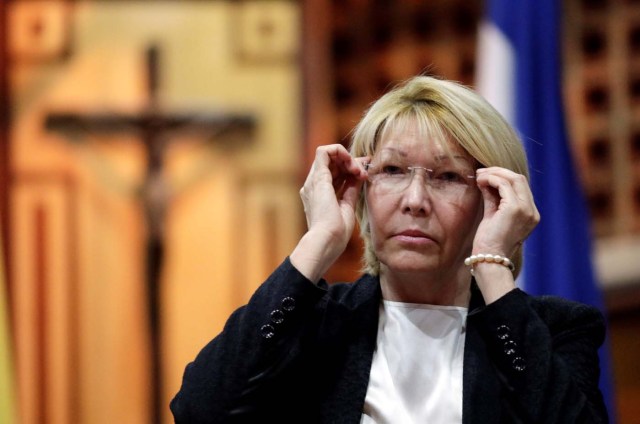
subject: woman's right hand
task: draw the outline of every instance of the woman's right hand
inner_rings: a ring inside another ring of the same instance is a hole
[[[290,256],[291,262],[299,271],[313,282],[317,282],[345,249],[355,227],[355,208],[361,187],[367,176],[363,163],[366,158],[353,158],[342,144],[320,146],[316,151],[316,156],[305,182],[300,192],[306,217],[308,230]]]

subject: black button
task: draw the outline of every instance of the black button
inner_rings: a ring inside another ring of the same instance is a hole
[[[270,313],[271,322],[277,325],[282,324],[284,320],[284,313],[279,309],[275,310]]]
[[[275,336],[275,330],[273,326],[269,324],[268,324],[261,326],[261,333],[262,337],[266,339],[270,339]]]
[[[282,307],[285,311],[290,312],[294,310],[295,308],[295,301],[296,300],[291,297],[285,297],[282,301]]]
[[[501,340],[505,340],[510,337],[510,331],[511,331],[509,327],[505,325],[500,325],[497,329],[497,337]]]
[[[513,359],[512,364],[513,368],[517,371],[521,372],[525,370],[526,368],[526,364],[523,358],[521,357],[517,357]]]
[[[517,345],[515,341],[511,340],[506,340],[504,344],[504,353],[508,356],[510,356],[516,353],[516,349]]]

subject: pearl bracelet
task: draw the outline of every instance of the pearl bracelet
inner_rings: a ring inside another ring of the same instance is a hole
[[[476,254],[478,255],[473,255],[465,259],[464,264],[471,267],[471,273],[473,276],[473,268],[476,263],[481,262],[494,263],[502,265],[508,267],[512,272],[515,270],[515,266],[512,261],[508,258],[500,255],[484,254]]]

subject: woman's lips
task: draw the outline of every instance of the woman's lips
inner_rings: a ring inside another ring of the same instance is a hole
[[[394,235],[394,238],[404,244],[421,245],[426,245],[435,243],[435,241],[432,237],[425,233],[419,230],[404,230]]]

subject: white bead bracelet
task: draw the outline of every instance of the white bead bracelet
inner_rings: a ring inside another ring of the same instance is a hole
[[[512,261],[508,258],[500,255],[484,254],[476,254],[478,255],[473,255],[465,259],[464,264],[471,267],[471,272],[473,276],[473,267],[476,263],[481,262],[494,263],[502,265],[508,267],[512,272],[515,270],[515,266]]]

